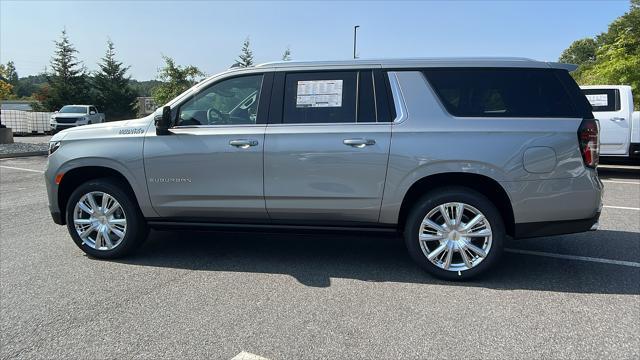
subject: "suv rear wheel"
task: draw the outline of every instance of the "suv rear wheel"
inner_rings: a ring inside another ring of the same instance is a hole
[[[449,280],[465,280],[481,274],[494,265],[502,255],[505,233],[504,224],[499,212],[490,200],[476,191],[462,187],[448,187],[435,190],[423,196],[416,204],[407,218],[404,231],[405,243],[412,258],[422,267],[435,276]]]
[[[89,181],[79,186],[72,194],[67,204],[66,213],[68,230],[76,245],[87,254],[98,258],[109,259],[121,257],[132,253],[146,238],[148,231],[145,221],[137,206],[134,198],[122,189],[127,187],[116,179],[102,178]]]

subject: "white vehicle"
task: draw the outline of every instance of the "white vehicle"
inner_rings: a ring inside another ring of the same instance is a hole
[[[636,161],[640,159],[640,112],[634,110],[632,87],[625,85],[594,85],[580,87],[592,106],[594,117],[600,121],[600,156],[605,157],[625,157]]]
[[[65,105],[58,111],[51,116],[50,123],[51,131],[54,133],[67,128],[84,125],[101,123],[105,122],[105,117],[103,113],[99,113],[96,107],[92,105]]]

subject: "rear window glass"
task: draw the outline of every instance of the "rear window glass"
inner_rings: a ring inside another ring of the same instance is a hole
[[[455,116],[466,117],[539,117],[547,118],[558,117],[581,117],[574,107],[573,103],[564,86],[551,69],[520,69],[508,68],[502,69],[470,68],[466,69],[453,68],[449,69],[428,69],[423,72],[449,113]]]
[[[620,95],[618,89],[583,89],[582,91],[591,105],[594,112],[595,111],[617,111],[621,109],[620,100]]]

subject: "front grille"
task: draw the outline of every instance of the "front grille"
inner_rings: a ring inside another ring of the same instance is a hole
[[[55,119],[57,123],[75,123],[77,120],[77,118],[58,117],[57,117]]]

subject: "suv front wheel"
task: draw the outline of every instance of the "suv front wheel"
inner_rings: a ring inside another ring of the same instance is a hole
[[[435,190],[423,196],[416,204],[407,218],[404,231],[405,243],[412,258],[422,267],[435,276],[449,280],[465,280],[483,273],[497,262],[502,254],[505,234],[504,224],[499,212],[491,201],[476,191],[462,187],[449,187]]]
[[[146,238],[148,231],[145,220],[137,206],[134,198],[125,191],[126,186],[116,179],[108,178],[101,178],[88,181],[77,188],[71,195],[66,208],[67,225],[69,233],[78,247],[89,255],[98,258],[109,259],[121,257],[132,253]]]

